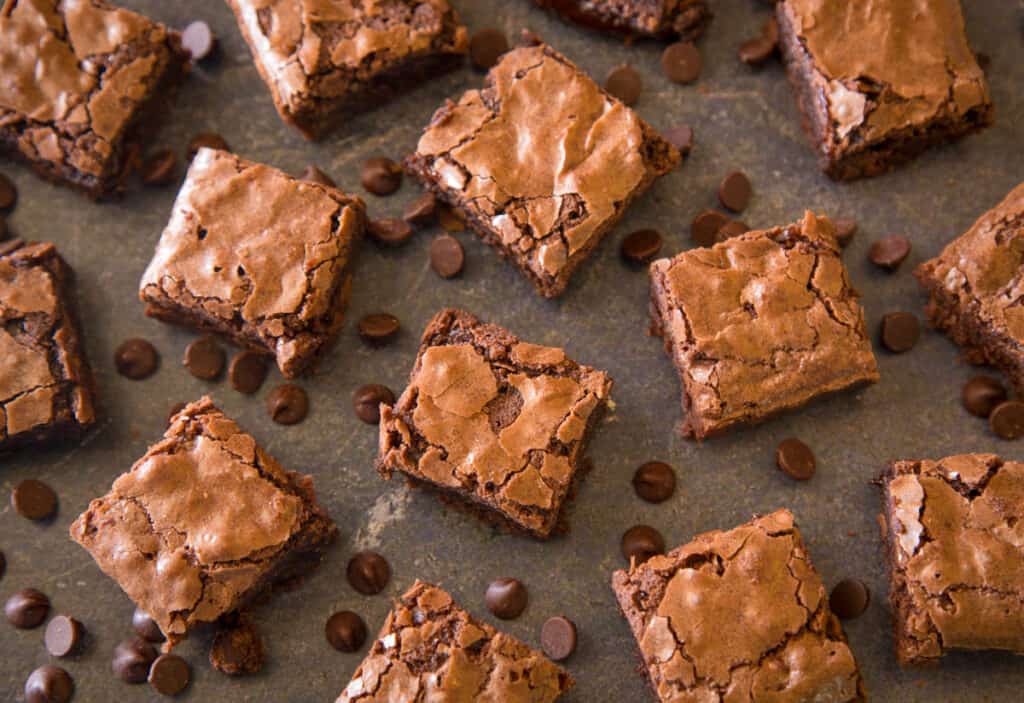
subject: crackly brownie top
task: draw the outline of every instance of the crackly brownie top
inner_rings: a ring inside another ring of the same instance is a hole
[[[418,581],[397,601],[369,653],[335,703],[382,703],[399,700],[408,703],[479,701],[500,701],[504,703],[551,703],[573,684],[565,671],[525,644],[473,618],[454,603],[450,595],[436,586]]]
[[[631,569],[616,572],[613,583],[639,643],[655,691],[662,701],[691,700],[719,700],[838,703],[861,700],[859,671],[839,624],[829,611],[826,591],[810,561],[790,511],[783,509],[729,531],[713,531],[698,536],[694,541]]]
[[[308,479],[287,472],[258,446],[255,440],[212,404],[207,397],[176,414],[162,441],[152,446],[130,471],[116,479],[109,494],[92,502],[71,527],[71,536],[90,552],[100,567],[173,639],[180,639],[195,622],[209,622],[234,609],[267,570],[287,553],[290,540],[315,520],[326,520],[313,502]]]
[[[597,84],[563,56],[546,46],[513,49],[489,72],[485,89],[467,91],[456,104],[450,102],[436,113],[419,142],[415,158],[424,161],[439,187],[457,196],[464,206],[499,233],[504,247],[528,255],[528,268],[543,279],[557,275],[618,213],[622,205],[651,178],[652,167],[648,162],[649,129],[631,109],[601,90]],[[675,152],[667,157],[668,169],[679,161]]]
[[[990,102],[984,75],[968,45],[959,0],[860,0],[856,2],[837,2],[833,0],[784,0],[780,11],[785,13],[823,82],[835,138],[841,142],[854,133],[860,142],[886,138],[894,129],[913,128],[942,115],[963,115]]]
[[[885,479],[891,533],[893,567],[906,581],[906,635],[910,637],[919,656],[937,656],[946,648],[998,648],[1024,652],[1024,465],[989,454],[970,454],[947,457],[938,461],[901,461],[893,463]]]
[[[53,244],[33,244],[22,246],[9,244],[0,247],[0,444],[5,439],[57,421],[64,412],[78,425],[90,425],[95,419],[91,391],[84,387],[86,370],[80,355],[79,342],[63,300],[63,279],[68,274]]]
[[[0,126],[13,125],[22,133],[22,150],[33,149],[39,158],[59,163],[67,160],[76,170],[96,176],[103,176],[104,166],[141,103],[146,99],[168,59],[168,29],[138,14],[95,0],[5,0],[0,8],[0,93]],[[76,148],[67,153],[63,140],[73,141]]]

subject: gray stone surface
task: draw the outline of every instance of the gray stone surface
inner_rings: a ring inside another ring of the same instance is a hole
[[[275,370],[257,398],[241,396],[225,383],[198,382],[180,366],[184,347],[195,335],[144,318],[136,285],[168,215],[176,188],[135,191],[118,203],[98,205],[37,180],[19,165],[1,164],[22,192],[10,225],[22,238],[55,241],[78,274],[77,287],[88,349],[101,387],[102,420],[81,445],[0,458],[1,492],[28,476],[44,479],[60,493],[60,514],[51,525],[32,524],[0,505],[0,546],[9,560],[0,598],[29,585],[49,593],[55,610],[80,618],[91,634],[84,654],[62,663],[75,677],[78,702],[154,699],[148,686],[129,687],[110,675],[110,651],[130,633],[131,603],[66,534],[71,520],[159,437],[170,405],[208,393],[285,465],[314,474],[320,495],[343,534],[321,569],[302,586],[257,610],[269,647],[269,665],[260,676],[229,680],[207,663],[209,636],[200,634],[181,647],[195,674],[186,701],[333,701],[361,659],[331,650],[321,633],[327,617],[338,608],[361,612],[373,632],[381,625],[391,599],[418,577],[444,584],[468,610],[537,646],[543,620],[564,613],[578,623],[582,644],[567,665],[580,683],[567,702],[650,700],[631,636],[609,590],[610,571],[623,565],[618,545],[621,532],[638,521],[659,527],[673,546],[704,530],[729,527],[784,505],[793,509],[810,544],[811,555],[827,585],[851,574],[867,580],[874,596],[867,614],[845,626],[874,701],[1018,701],[1024,682],[1022,660],[996,653],[954,655],[935,671],[901,672],[894,661],[877,524],[878,496],[870,482],[890,459],[984,450],[1020,459],[1022,446],[997,439],[958,404],[961,384],[971,373],[945,338],[929,332],[909,355],[878,354],[883,381],[875,387],[820,403],[761,426],[701,444],[683,440],[675,431],[680,417],[678,380],[659,343],[645,336],[647,277],[622,265],[616,247],[626,232],[651,225],[666,231],[668,255],[689,247],[688,224],[697,211],[714,205],[718,181],[734,168],[749,173],[756,193],[743,219],[754,227],[793,221],[806,209],[857,218],[861,229],[845,257],[864,300],[872,331],[887,310],[922,311],[923,299],[909,271],[973,222],[1024,177],[1024,52],[1018,3],[976,0],[964,3],[973,45],[991,57],[990,77],[998,124],[983,134],[932,152],[892,175],[840,186],[818,173],[780,66],[751,71],[736,60],[734,48],[764,22],[766,7],[751,0],[721,0],[702,48],[706,68],[696,86],[671,85],[659,72],[659,44],[629,46],[561,23],[524,0],[456,0],[470,27],[499,26],[512,36],[528,25],[599,78],[624,61],[639,67],[646,84],[636,109],[658,128],[684,121],[695,126],[697,145],[687,163],[638,201],[559,303],[540,300],[527,281],[466,232],[467,266],[463,278],[443,282],[428,267],[429,230],[398,251],[365,246],[356,275],[350,318],[385,309],[399,316],[405,329],[397,345],[377,351],[362,345],[351,321],[315,376],[301,381],[312,397],[312,415],[298,427],[275,426],[261,401],[280,379]],[[571,535],[546,544],[498,533],[426,496],[380,480],[373,470],[377,431],[354,418],[349,397],[365,381],[403,388],[423,324],[443,305],[460,305],[535,342],[564,345],[572,356],[613,374],[617,407],[591,446],[594,467],[575,502]],[[358,166],[368,155],[404,155],[439,102],[481,81],[468,67],[356,121],[322,144],[309,144],[280,123],[225,4],[212,0],[125,0],[125,4],[178,27],[199,16],[210,22],[222,40],[223,60],[192,75],[158,140],[180,152],[197,130],[219,131],[242,156],[296,172],[312,161],[333,175],[342,187],[359,193]],[[26,675],[47,660],[41,630],[19,631],[0,621],[0,699],[22,701]],[[351,552],[374,548],[389,558],[395,575],[385,594],[363,597],[349,588],[343,573]],[[131,335],[151,338],[162,354],[162,369],[149,381],[133,382],[115,374],[111,357],[116,344]],[[634,467],[655,457],[674,464],[681,488],[671,502],[653,507],[638,500],[629,484]],[[498,624],[482,605],[486,583],[509,574],[527,582],[532,601],[520,620]],[[804,438],[818,454],[819,472],[809,483],[792,483],[773,466],[774,445],[790,434]],[[871,239],[893,232],[907,233],[915,249],[901,272],[891,275],[874,270],[865,257]],[[365,196],[373,215],[396,215],[420,190],[408,181],[396,197]]]

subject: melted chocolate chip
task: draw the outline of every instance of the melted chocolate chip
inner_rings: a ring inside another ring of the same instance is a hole
[[[465,261],[465,254],[461,243],[454,237],[449,234],[444,234],[435,238],[431,243],[429,252],[431,265],[434,271],[443,278],[448,279],[456,277],[462,272]]]
[[[392,406],[395,401],[394,393],[388,388],[380,384],[368,384],[357,389],[353,396],[353,406],[355,413],[359,419],[368,424],[378,424],[380,420],[380,404],[385,403]]]
[[[613,69],[607,76],[604,87],[607,92],[627,106],[634,105],[642,92],[643,82],[640,73],[630,65],[624,64]]]
[[[478,31],[471,37],[469,51],[472,63],[479,69],[488,70],[497,64],[500,56],[509,50],[509,42],[502,31],[494,28],[485,28]]]
[[[398,190],[401,185],[403,172],[401,166],[393,160],[383,157],[375,157],[364,162],[361,173],[361,183],[366,190],[374,195],[383,196],[389,195]]]
[[[663,246],[663,237],[657,229],[641,229],[631,233],[623,239],[620,249],[621,256],[632,264],[645,264],[657,256]]]
[[[381,555],[370,551],[356,553],[350,560],[347,567],[347,577],[350,584],[355,590],[364,595],[374,595],[381,592],[386,586],[389,581],[391,573],[389,564]]]
[[[85,633],[83,625],[72,617],[64,615],[57,615],[48,624],[44,636],[44,643],[47,650],[54,657],[64,657],[74,653],[79,649]]]
[[[236,391],[246,394],[252,394],[258,391],[267,377],[268,371],[268,360],[266,355],[250,350],[244,350],[235,355],[230,364],[228,374],[230,384]]]
[[[16,592],[6,601],[4,610],[7,620],[15,627],[21,629],[32,629],[39,626],[46,618],[50,609],[50,602],[47,596],[38,590],[31,588],[26,588]]]
[[[964,406],[970,414],[983,418],[988,418],[996,406],[1008,399],[1007,389],[997,380],[986,376],[975,376],[966,383],[962,392],[962,401]]]
[[[149,642],[156,643],[160,643],[165,640],[165,636],[155,621],[146,612],[139,608],[135,608],[132,617],[132,628],[140,637]]]
[[[556,616],[548,619],[543,625],[541,632],[541,644],[546,656],[555,661],[562,661],[568,658],[575,651],[577,644],[577,632],[575,624],[565,616]]]
[[[621,539],[621,550],[624,557],[629,561],[635,560],[636,564],[643,563],[653,556],[663,554],[665,550],[665,542],[661,534],[655,528],[645,525],[637,525],[626,531]]]
[[[157,651],[152,645],[138,638],[120,643],[115,649],[112,658],[112,671],[121,680],[131,684],[140,684],[146,682],[152,663],[157,657]]]
[[[140,380],[150,377],[156,370],[159,363],[159,356],[152,344],[142,338],[133,338],[125,341],[115,350],[114,359],[115,366],[121,375],[134,380]]]
[[[699,51],[692,43],[684,42],[677,42],[668,46],[662,54],[661,63],[664,74],[674,83],[685,84],[695,82],[699,76],[702,66],[702,59]]]
[[[486,607],[497,617],[503,619],[513,619],[519,617],[528,605],[528,592],[526,586],[520,581],[513,578],[506,577],[497,579],[489,584],[485,596]]]
[[[75,689],[73,680],[65,669],[50,665],[45,665],[33,671],[27,680],[25,686],[25,703],[68,703],[72,699]]]
[[[649,503],[661,503],[673,495],[676,485],[676,476],[672,467],[664,462],[652,461],[644,464],[637,468],[632,479],[632,484],[638,496]]]
[[[358,323],[358,330],[362,339],[368,343],[375,345],[382,345],[392,341],[400,331],[400,322],[398,318],[388,313],[375,313],[364,316]]]
[[[910,350],[915,346],[920,336],[920,324],[916,316],[908,312],[895,312],[886,314],[882,318],[880,333],[880,338],[885,348],[894,353],[902,353]]]
[[[777,467],[792,478],[801,481],[806,481],[813,477],[816,470],[816,459],[810,448],[800,440],[795,438],[786,438],[777,446],[775,457]]]
[[[334,649],[348,653],[356,652],[363,646],[367,637],[367,629],[365,623],[361,617],[352,611],[341,611],[333,614],[327,621],[325,627],[325,635],[327,640]]]
[[[27,479],[18,483],[13,489],[11,495],[11,504],[19,515],[31,520],[44,520],[53,516],[57,509],[57,496],[51,487],[40,481],[33,479]]]
[[[204,380],[216,380],[223,371],[226,360],[226,355],[222,347],[211,337],[202,337],[190,343],[186,349],[183,364],[194,377]]]
[[[858,617],[865,612],[870,602],[870,591],[865,583],[859,579],[849,578],[841,581],[835,586],[831,592],[829,600],[829,607],[836,616],[844,620]]]
[[[166,696],[175,696],[189,686],[191,673],[188,663],[179,656],[172,654],[162,654],[153,662],[148,675],[148,680],[151,686],[159,693]]]
[[[284,384],[273,389],[266,399],[266,408],[274,422],[284,425],[294,425],[305,419],[308,413],[309,404],[306,392],[299,386],[292,384]]]

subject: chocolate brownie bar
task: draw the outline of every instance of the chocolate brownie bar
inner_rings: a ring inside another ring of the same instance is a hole
[[[843,265],[831,221],[807,211],[802,221],[787,226],[749,232],[708,248],[693,249],[651,264],[651,332],[661,337],[678,370],[683,390],[684,434],[701,439],[741,423],[755,423],[777,413],[802,405],[818,396],[878,380],[879,375],[865,326],[863,311]]]
[[[567,672],[522,642],[474,618],[456,604],[448,593],[434,585],[418,581],[395,603],[369,653],[335,703],[383,703],[400,700],[410,703],[430,701],[492,701],[504,703],[552,703],[575,683]]]
[[[711,17],[711,13],[704,0],[534,0],[539,5],[553,10],[569,20],[602,31],[659,38],[678,38],[689,41],[696,40],[703,32]]]
[[[82,344],[73,304],[72,272],[50,243],[28,244],[15,240],[0,243],[0,452],[26,445],[76,438],[95,422],[95,383]]]
[[[77,188],[98,199],[119,192],[138,154],[138,144],[166,104],[166,97],[187,72],[188,55],[181,47],[178,34],[145,17],[98,0],[56,3],[52,0],[3,0],[0,4],[0,136],[0,151],[27,162],[41,177]]]
[[[541,538],[548,538],[558,525],[561,510],[571,497],[581,473],[588,436],[605,410],[613,381],[604,373],[569,360],[562,349],[527,344],[497,325],[483,323],[469,313],[449,308],[437,314],[425,330],[408,387],[394,405],[381,404],[380,445],[377,469],[387,479],[397,470],[415,483],[427,485],[475,508],[483,515]]]
[[[895,621],[895,650],[901,666],[935,663],[952,649],[1001,649],[1024,655],[1024,464],[1001,459],[993,454],[969,454],[949,457],[937,461],[919,460],[893,462],[882,479],[884,531],[891,579],[889,598]]]
[[[307,139],[318,139],[340,125],[346,117],[372,108],[427,79],[460,66],[468,49],[468,34],[448,0],[228,0],[252,54],[258,70],[271,92],[276,109],[285,122],[297,128]]]
[[[914,274],[931,295],[926,314],[933,325],[946,333],[963,348],[968,362],[993,364],[1006,373],[1019,392],[1024,393],[1024,311],[1018,303],[1022,289],[1020,274],[1024,265],[1024,182],[1015,188],[1002,202],[979,218],[968,231],[948,244],[939,256],[919,266]]]
[[[319,564],[325,547],[336,538],[337,528],[316,501],[311,477],[285,470],[207,398],[188,405],[174,416],[162,440],[150,448],[131,470],[118,478],[107,495],[91,502],[87,510],[71,525],[70,534],[143,611],[150,615],[173,646],[200,623],[210,623],[263,597],[274,585],[300,577]]]
[[[781,0],[776,4],[782,54],[803,116],[804,127],[818,153],[823,170],[833,179],[846,180],[879,174],[915,156],[927,148],[979,130],[993,122],[993,109],[984,75],[968,45],[959,0],[876,0],[872,2],[822,2],[818,0]]]
[[[145,314],[165,321],[219,333],[246,347],[273,354],[282,373],[290,379],[307,370],[334,338],[343,321],[350,290],[350,262],[365,225],[365,206],[359,199],[327,185],[296,179],[278,170],[238,158],[228,152],[202,148],[193,161],[152,260],[141,280],[140,297],[147,305]]]
[[[841,703],[866,701],[862,678],[838,619],[830,611],[826,591],[810,560],[791,512],[782,509],[728,531],[713,531],[697,536],[692,542],[613,574],[612,587],[638,644],[657,701],[816,701],[820,703]]]
[[[440,107],[406,163],[407,169],[466,219],[475,232],[523,271],[542,295],[550,298],[562,295],[572,275],[622,215],[631,201],[649,187],[655,178],[672,170],[680,163],[680,153],[631,110],[603,90],[565,57],[545,45],[508,51],[488,75],[484,90],[468,90],[459,101]]]

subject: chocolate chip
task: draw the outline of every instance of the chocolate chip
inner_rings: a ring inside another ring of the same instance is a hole
[[[461,243],[454,237],[449,234],[444,234],[435,238],[430,244],[430,259],[431,265],[435,272],[443,278],[448,279],[458,276],[462,272],[465,261],[465,254]]]
[[[831,592],[829,600],[829,607],[836,616],[843,620],[856,618],[865,612],[870,602],[870,590],[864,582],[858,579],[848,578],[838,582]]]
[[[835,236],[840,247],[845,248],[850,244],[857,230],[857,224],[855,220],[847,218],[837,218],[833,223],[835,230]]]
[[[566,659],[574,652],[577,645],[577,632],[575,624],[565,616],[556,616],[548,619],[543,625],[540,638],[542,647],[546,655],[554,661],[561,661]]]
[[[647,525],[637,525],[626,531],[621,539],[621,552],[628,561],[635,560],[635,564],[641,564],[653,556],[663,554],[665,550],[665,544],[663,536],[655,529]]]
[[[114,362],[118,372],[122,375],[133,380],[141,380],[149,377],[156,371],[159,361],[158,353],[151,343],[141,338],[133,338],[125,341],[118,346],[114,355]]]
[[[40,481],[33,479],[26,479],[17,484],[12,491],[11,498],[11,504],[20,516],[33,520],[44,520],[53,516],[57,508],[57,496],[51,487]]]
[[[485,28],[476,32],[471,38],[469,48],[470,57],[473,64],[479,69],[488,70],[497,64],[500,56],[509,50],[509,43],[503,32],[494,28]]]
[[[139,608],[135,608],[132,617],[132,628],[141,638],[149,642],[156,643],[160,643],[165,640],[165,636],[156,622],[146,612]]]
[[[691,224],[691,239],[700,246],[705,247],[709,247],[716,243],[716,237],[719,230],[730,221],[724,214],[714,210],[705,210],[696,216]]]
[[[384,157],[375,157],[364,162],[361,173],[361,183],[366,190],[374,195],[383,196],[389,195],[398,190],[402,182],[402,169],[400,165],[392,160]]]
[[[443,229],[451,233],[462,232],[466,229],[465,221],[461,213],[457,212],[446,206],[439,206],[438,215],[439,222]]]
[[[388,313],[374,313],[362,317],[358,323],[358,330],[362,339],[368,343],[375,345],[382,345],[392,341],[397,335],[400,330],[400,323],[398,318]]]
[[[174,696],[183,691],[189,685],[191,672],[188,663],[179,656],[172,654],[161,654],[153,663],[149,671],[148,680],[151,686],[159,693],[166,696]]]
[[[675,83],[686,84],[695,81],[699,76],[702,66],[702,59],[699,51],[692,43],[684,42],[670,44],[664,51],[661,58],[662,69],[668,79]]]
[[[355,590],[364,595],[373,595],[381,592],[386,586],[389,581],[391,573],[389,564],[380,554],[369,551],[364,551],[356,554],[349,561],[347,567],[347,577],[350,584]]]
[[[18,201],[18,192],[14,183],[5,175],[0,172],[0,211],[12,211]]]
[[[896,271],[912,250],[910,241],[904,235],[894,234],[876,241],[872,244],[869,250],[869,260],[876,265],[890,271]]]
[[[112,669],[115,675],[123,681],[132,684],[140,684],[146,682],[153,661],[157,658],[157,650],[151,645],[139,638],[122,642],[114,650],[112,661]]]
[[[193,160],[199,149],[204,147],[226,151],[230,151],[230,147],[224,138],[217,133],[205,132],[196,135],[190,142],[187,149],[187,155],[189,161]]]
[[[738,55],[740,60],[744,63],[751,66],[757,66],[763,64],[773,56],[778,46],[765,37],[761,36],[746,40],[738,47]]]
[[[226,356],[222,347],[211,337],[202,337],[190,343],[186,349],[183,364],[194,377],[204,380],[214,380],[222,374],[226,360]]]
[[[212,666],[220,672],[230,676],[258,673],[263,668],[265,653],[263,642],[258,631],[247,617],[241,617],[238,622],[221,627],[216,634],[210,650],[209,659]]]
[[[175,180],[177,168],[177,159],[175,154],[171,149],[165,148],[152,153],[144,162],[141,172],[141,179],[145,185],[154,186],[161,186],[169,184]]]
[[[652,461],[644,464],[636,469],[632,481],[633,486],[638,496],[647,502],[658,503],[665,501],[673,495],[676,485],[676,476],[672,467],[664,462]]]
[[[334,180],[315,165],[311,164],[307,165],[303,173],[300,177],[301,180],[318,184],[334,188],[336,184]]]
[[[173,421],[175,416],[184,409],[188,404],[184,402],[180,402],[172,406],[168,413],[166,420],[166,424],[169,426]]]
[[[271,391],[266,400],[266,408],[273,421],[283,425],[294,425],[305,419],[308,413],[309,404],[306,392],[299,386],[292,384],[282,384]]]
[[[682,156],[687,156],[692,149],[694,141],[694,133],[692,128],[688,125],[678,125],[664,131],[663,137],[679,150]]]
[[[392,246],[402,244],[409,240],[414,232],[412,228],[405,220],[394,218],[385,218],[370,221],[368,228],[369,235],[376,241],[381,244]]]
[[[623,258],[634,264],[644,264],[653,259],[661,251],[663,240],[661,233],[654,229],[642,229],[633,232],[626,236],[622,242],[620,252]]]
[[[395,401],[394,393],[388,388],[380,384],[367,384],[357,389],[353,396],[353,406],[355,413],[359,419],[368,424],[380,424],[380,404],[385,403],[392,406]]]
[[[1001,403],[994,408],[989,417],[990,426],[993,432],[1002,439],[1014,440],[1024,436],[1024,403],[1014,400],[1008,400]]]
[[[230,364],[228,374],[230,384],[236,391],[246,394],[252,394],[258,391],[267,377],[268,371],[267,355],[250,350],[243,350],[235,355]]]
[[[528,603],[528,590],[522,582],[513,578],[506,577],[497,579],[488,585],[485,596],[486,607],[497,617],[503,619],[513,619],[522,614]]]
[[[25,703],[67,703],[72,699],[75,689],[73,680],[65,669],[50,665],[45,665],[33,671],[27,680],[25,686]]]
[[[1007,399],[1008,395],[1004,386],[996,379],[985,376],[975,376],[966,383],[962,391],[962,403],[970,414],[986,419],[991,415],[994,408]]]
[[[209,25],[202,20],[191,22],[181,33],[181,43],[183,48],[190,53],[193,61],[201,61],[210,57],[214,54],[217,44],[217,40]]]
[[[427,191],[406,207],[403,213],[403,220],[415,226],[421,227],[430,225],[434,222],[437,216],[438,205],[436,197],[432,192]]]
[[[742,235],[751,230],[745,222],[734,220],[729,220],[719,229],[715,236],[716,242],[722,242],[728,239]]]
[[[38,590],[31,588],[25,588],[16,592],[6,601],[4,610],[7,620],[14,626],[20,629],[32,629],[39,626],[46,618],[50,609],[50,602],[47,596]]]
[[[729,173],[721,182],[718,193],[719,200],[724,207],[734,212],[741,212],[747,208],[751,199],[752,189],[749,179],[740,171]]]
[[[778,445],[775,455],[776,464],[779,469],[794,479],[804,481],[811,479],[816,471],[816,459],[810,448],[800,440],[795,438],[786,438]]]
[[[778,45],[780,38],[779,28],[776,16],[771,13],[762,28],[762,36],[777,45]]]
[[[367,637],[367,630],[364,620],[358,615],[350,611],[341,611],[333,614],[327,621],[325,628],[325,635],[327,640],[334,649],[348,653],[357,652],[363,645]]]
[[[643,85],[642,78],[638,71],[626,63],[613,69],[607,76],[604,87],[607,92],[627,106],[635,104],[641,94]]]
[[[44,643],[47,650],[53,657],[65,657],[75,652],[80,647],[84,634],[84,628],[80,622],[70,616],[58,615],[48,623],[44,636]]]
[[[914,347],[920,336],[920,324],[916,316],[907,312],[895,312],[885,314],[882,319],[880,331],[880,337],[883,345],[890,351],[896,353],[902,353],[908,351]]]

